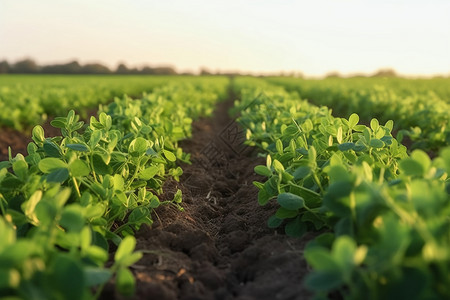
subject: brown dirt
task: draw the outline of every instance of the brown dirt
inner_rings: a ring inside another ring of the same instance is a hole
[[[266,226],[267,218],[276,210],[275,204],[262,207],[257,204],[257,190],[251,182],[263,179],[252,171],[255,165],[264,163],[263,159],[257,158],[251,149],[243,147],[237,140],[233,140],[236,125],[227,115],[230,102],[219,104],[213,118],[200,120],[193,124],[193,138],[182,143],[184,151],[192,154],[193,164],[183,166],[184,173],[179,183],[172,181],[166,185],[166,190],[174,191],[176,186],[183,191],[183,206],[186,210],[180,213],[175,207],[161,207],[154,217],[156,221],[151,228],[147,227],[141,229],[137,235],[137,249],[149,251],[132,269],[137,279],[137,294],[131,299],[187,300],[214,299],[221,300],[238,299],[242,300],[305,299],[311,298],[311,294],[303,287],[302,281],[308,269],[302,254],[306,242],[311,239],[312,234],[300,239],[290,238]],[[112,284],[105,288],[102,299],[129,299],[116,294]],[[169,192],[165,197],[169,198],[173,193]]]
[[[31,137],[31,133],[32,129],[28,129],[22,132],[11,128],[6,127],[2,127],[0,130],[0,161],[4,161],[9,159],[8,152],[8,147],[11,147],[12,157],[19,153],[26,155],[27,153],[27,147],[28,143],[32,141]],[[49,121],[41,125],[43,126],[45,134],[45,137],[50,137],[54,136],[61,135],[60,130],[51,126]]]

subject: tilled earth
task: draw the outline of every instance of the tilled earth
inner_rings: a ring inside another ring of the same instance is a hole
[[[276,211],[275,205],[259,206],[257,202],[257,190],[251,181],[264,179],[253,172],[254,166],[265,163],[263,159],[257,157],[253,150],[243,145],[239,127],[230,118],[227,113],[232,101],[219,103],[213,118],[201,119],[193,124],[193,137],[181,143],[183,150],[191,154],[192,165],[182,165],[184,173],[179,182],[173,181],[166,182],[164,198],[171,199],[177,187],[182,190],[184,212],[180,212],[173,206],[164,206],[159,208],[153,218],[155,222],[151,227],[145,226],[137,233],[137,249],[146,251],[144,256],[132,269],[137,281],[136,295],[130,299],[186,300],[203,299],[215,299],[219,300],[238,299],[242,300],[307,299],[311,297],[310,292],[303,287],[302,280],[309,270],[303,257],[303,250],[306,242],[311,239],[311,235],[298,239],[287,237],[280,231],[267,228],[267,218]],[[25,136],[6,135],[3,130],[0,138],[1,160],[7,159],[7,146],[11,145],[15,153],[25,151],[28,141]],[[112,282],[105,287],[100,299],[129,299],[117,293]]]

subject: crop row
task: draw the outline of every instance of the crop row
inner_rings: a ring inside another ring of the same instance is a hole
[[[134,250],[136,241],[132,234],[143,224],[152,224],[151,212],[161,205],[173,205],[181,209],[181,190],[176,191],[172,200],[160,201],[159,196],[166,178],[173,177],[176,181],[183,172],[176,162],[189,162],[189,156],[178,147],[178,140],[190,137],[192,117],[210,114],[216,101],[224,97],[228,81],[224,78],[211,80],[205,79],[191,80],[187,83],[179,80],[159,88],[137,100],[133,100],[125,96],[100,109],[98,117],[91,117],[89,124],[84,125],[74,111],[70,111],[66,117],[57,117],[50,124],[61,129],[61,136],[46,138],[43,128],[37,125],[32,132],[32,141],[28,146],[28,156],[18,155],[0,163],[0,286],[0,296],[10,299],[93,299],[100,295],[103,285],[114,276],[117,290],[126,296],[134,293],[134,278],[128,267],[140,259],[143,253]],[[118,247],[114,255],[114,260],[107,265],[111,243]]]
[[[398,78],[357,78],[345,79],[333,78],[322,80],[306,80],[291,78],[270,78],[269,82],[281,85],[290,91],[297,91],[302,98],[311,100],[317,105],[325,105],[331,108],[339,116],[348,117],[355,112],[364,120],[376,118],[384,122],[391,119],[395,121],[396,130],[402,130],[398,137],[400,141],[403,135],[407,135],[414,141],[413,148],[437,151],[450,143],[450,83],[448,79],[411,80]]]
[[[43,122],[50,116],[57,116],[66,115],[69,110],[74,107],[86,118],[85,109],[95,108],[100,104],[104,104],[116,97],[120,97],[126,94],[134,96],[141,95],[144,91],[149,92],[154,88],[177,78],[175,77],[153,76],[98,76],[78,75],[74,76],[30,75],[0,75],[0,126],[6,126],[21,130]]]
[[[300,237],[309,231],[326,231],[309,243],[305,251],[305,258],[314,270],[305,280],[305,284],[316,292],[316,299],[325,299],[331,294],[339,294],[346,299],[446,299],[450,297],[450,179],[450,148],[443,149],[438,157],[432,161],[424,151],[416,150],[409,156],[405,148],[392,136],[393,122],[388,120],[384,125],[372,118],[369,126],[359,124],[359,115],[353,114],[346,118],[333,117],[328,107],[317,107],[277,86],[272,86],[261,80],[249,78],[236,79],[235,90],[241,94],[241,100],[236,102],[237,109],[241,109],[240,123],[246,128],[248,144],[258,146],[266,157],[266,164],[255,167],[255,172],[268,178],[263,182],[253,182],[259,188],[258,201],[261,206],[271,201],[276,201],[280,207],[268,221],[269,226],[275,228],[283,226],[287,234]]]

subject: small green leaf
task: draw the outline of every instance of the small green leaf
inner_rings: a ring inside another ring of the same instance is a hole
[[[280,173],[284,171],[285,170],[284,167],[281,162],[280,162],[276,159],[274,159],[273,162],[273,167],[276,172]]]
[[[298,210],[291,210],[281,207],[277,209],[275,216],[280,219],[284,219],[296,217],[298,214]]]
[[[61,168],[53,171],[47,175],[47,182],[55,182],[62,183],[66,180],[67,180],[69,176],[69,172],[67,168]]]
[[[130,236],[126,236],[122,241],[119,246],[115,254],[115,261],[117,262],[125,258],[132,253],[134,249],[136,244],[136,240],[134,237]]]
[[[279,218],[274,215],[270,217],[269,216],[268,223],[268,227],[271,228],[278,228],[282,223],[283,221],[284,220]]]
[[[254,168],[255,173],[268,177],[270,177],[272,174],[271,170],[265,166],[261,165],[259,165]]]
[[[393,129],[394,123],[392,120],[388,120],[385,124],[384,126],[390,131],[394,130]]]
[[[86,279],[86,286],[89,287],[95,287],[105,283],[111,278],[112,274],[111,270],[101,268],[91,267],[86,267],[84,268],[84,272]]]
[[[16,160],[18,161],[14,161],[12,165],[14,173],[23,181],[25,180],[28,175],[28,164],[23,160]]]
[[[332,255],[335,261],[340,265],[342,270],[351,270],[354,264],[354,259],[357,246],[355,241],[351,237],[347,236],[339,236],[335,241],[332,247]]]
[[[307,231],[307,228],[305,223],[301,221],[301,220],[300,216],[298,216],[293,220],[288,221],[288,222],[285,227],[285,232],[288,236],[301,238]]]
[[[327,291],[332,290],[337,288],[343,284],[343,278],[341,273],[337,271],[322,271],[318,272],[314,272],[308,275],[305,280],[305,285],[314,290],[319,291]]]
[[[152,166],[145,169],[139,173],[139,179],[145,180],[149,180],[155,176],[158,172],[159,171],[159,167],[157,166]]]
[[[112,174],[112,168],[104,162],[102,156],[96,153],[92,157],[93,166],[96,173],[103,175]]]
[[[417,149],[412,152],[411,157],[413,159],[421,165],[424,171],[428,170],[431,164],[431,162],[430,158],[424,151]]]
[[[352,129],[358,124],[359,120],[359,116],[357,114],[353,113],[349,118],[349,127]]]
[[[38,125],[34,127],[32,131],[32,138],[35,143],[39,144],[43,142],[45,138],[44,135],[44,129],[39,125]]]
[[[283,144],[279,138],[276,142],[276,147],[277,151],[279,154],[283,154],[284,147],[283,149]]]
[[[44,151],[47,156],[53,157],[58,158],[56,157],[61,157],[61,152],[59,146],[52,142],[50,142],[46,140],[43,145]]]
[[[147,140],[141,137],[138,137],[131,142],[129,146],[129,152],[132,153],[137,153],[138,155],[142,154],[146,152],[148,148],[148,144]]]
[[[73,177],[84,177],[89,175],[90,173],[90,169],[86,163],[83,161],[78,159],[69,164],[69,169]]]
[[[172,161],[170,162],[174,162],[176,161],[176,157],[172,152],[167,150],[163,150],[163,153],[167,160]]]
[[[369,146],[375,148],[383,148],[385,144],[384,143],[384,142],[379,139],[371,139],[369,143]]]
[[[289,210],[297,210],[304,207],[305,203],[303,198],[297,195],[290,193],[281,193],[283,194],[278,195],[277,200],[280,205],[284,208],[288,209]]]
[[[58,117],[56,118],[50,122],[51,126],[55,127],[56,128],[65,128],[66,126],[65,118],[61,117]]]
[[[342,126],[340,126],[337,131],[337,133],[336,137],[339,144],[341,144],[343,140],[343,133]]]
[[[70,232],[75,232],[79,233],[82,230],[85,223],[85,222],[80,205],[74,204],[65,207],[63,212],[61,216],[60,225],[64,228]]]
[[[68,167],[66,163],[63,161],[57,158],[49,157],[50,158],[45,158],[40,161],[38,165],[39,169],[44,173],[49,173],[55,170]]]
[[[271,198],[271,197],[264,188],[263,188],[258,191],[258,201],[259,205],[263,206],[266,205]]]
[[[310,174],[311,170],[309,166],[301,166],[294,170],[293,176],[295,180],[299,180],[304,178]]]
[[[117,289],[119,293],[125,296],[131,296],[134,294],[135,290],[135,280],[133,275],[130,270],[126,268],[122,268],[118,270],[116,277],[116,283]]]
[[[341,151],[346,151],[351,150],[355,147],[355,143],[349,142],[345,142],[347,143],[343,143],[338,145],[338,149]]]
[[[411,158],[405,158],[400,161],[399,166],[405,175],[410,176],[421,176],[423,175],[425,170],[424,169],[423,165],[419,162]]]
[[[370,125],[371,129],[375,132],[377,131],[379,127],[379,123],[377,119],[376,120],[375,118],[371,120]]]
[[[78,300],[83,298],[85,292],[86,280],[81,264],[67,254],[59,254],[52,261],[48,271],[49,275],[48,282],[52,284],[52,291],[56,292],[55,298],[57,299]]]
[[[89,149],[86,145],[82,144],[67,144],[66,146],[71,149],[76,151],[85,152],[89,151]]]

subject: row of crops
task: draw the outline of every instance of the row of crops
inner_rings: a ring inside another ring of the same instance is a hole
[[[238,77],[231,81],[223,77],[206,78],[148,77],[134,78],[104,77],[86,82],[80,76],[33,83],[31,77],[3,77],[10,81],[0,82],[0,124],[22,128],[41,122],[44,114],[56,116],[50,125],[61,129],[61,137],[46,137],[41,126],[34,127],[26,157],[20,154],[0,164],[0,295],[16,299],[94,299],[99,296],[105,283],[114,277],[118,291],[125,295],[133,295],[134,279],[129,269],[144,253],[135,250],[134,232],[143,224],[152,224],[151,213],[161,205],[172,205],[182,210],[181,191],[175,191],[173,200],[160,201],[163,183],[169,178],[178,180],[183,171],[177,163],[189,161],[189,155],[178,146],[178,141],[190,137],[191,123],[200,116],[210,116],[217,101],[226,98],[230,84],[238,98],[233,109],[246,133],[247,143],[258,148],[266,163],[255,168],[255,172],[265,177],[263,182],[253,182],[258,189],[257,204],[278,203],[277,211],[267,222],[271,228],[283,227],[287,235],[301,237],[307,232],[320,232],[303,253],[313,270],[304,283],[315,291],[317,300],[336,295],[349,299],[442,299],[450,297],[450,181],[450,148],[446,148],[450,138],[448,101],[450,93],[445,79],[411,81],[402,79],[332,79],[313,81],[285,78],[262,79]],[[85,125],[71,108],[82,110],[100,104],[98,114]],[[107,104],[115,95],[138,93],[143,90],[153,91],[137,99],[122,96]],[[415,142],[412,152],[400,143],[404,135]],[[16,102],[6,110],[7,102]],[[428,152],[433,152],[436,157],[431,159]]]
[[[399,140],[406,134],[413,142],[413,148],[418,148],[436,151],[440,148],[450,143],[450,79],[443,79],[416,80],[397,78],[355,78],[349,79],[331,78],[323,80],[306,80],[291,78],[269,78],[269,82],[280,85],[292,92],[298,92],[303,99],[307,99],[318,105],[324,105],[331,108],[336,115],[347,118],[353,113],[358,113],[362,119],[369,120],[374,117],[383,122],[390,120],[395,120],[396,131],[401,129]]]
[[[86,109],[95,108],[101,103],[105,104],[115,97],[121,97],[125,94],[134,96],[138,96],[144,91],[150,92],[153,88],[166,83],[176,77],[152,76],[150,80],[148,76],[104,76],[68,75],[64,76],[46,75],[37,76],[29,75],[0,75],[0,126],[6,126],[21,130],[29,128],[46,121],[48,117],[66,115],[69,110],[75,107],[85,118]]]
[[[280,207],[268,221],[268,226],[275,228],[283,225],[287,234],[300,237],[309,231],[326,231],[307,245],[304,255],[313,270],[304,283],[316,292],[316,299],[326,299],[329,295],[338,293],[346,299],[446,299],[450,297],[450,195],[450,148],[444,148],[433,161],[422,150],[415,150],[409,155],[406,150],[391,134],[394,124],[391,120],[381,125],[377,119],[372,119],[369,126],[361,125],[357,113],[345,118],[333,117],[328,107],[318,107],[281,88],[253,78],[236,80],[235,90],[242,95],[236,105],[241,114],[239,121],[247,131],[248,143],[258,147],[266,157],[266,164],[255,167],[255,172],[266,177],[265,182],[253,182],[259,188],[258,201],[261,206],[276,200]]]
[[[65,117],[57,117],[50,123],[61,130],[61,136],[47,138],[41,126],[35,126],[32,132],[33,141],[28,146],[28,156],[18,155],[0,163],[0,295],[9,299],[93,299],[99,296],[104,285],[114,276],[117,290],[124,295],[133,295],[135,280],[128,267],[140,259],[143,253],[135,250],[136,241],[132,234],[143,224],[152,224],[151,212],[161,205],[173,205],[181,210],[181,190],[176,191],[172,200],[160,201],[163,183],[170,177],[177,180],[183,171],[176,163],[189,160],[189,156],[178,145],[178,140],[190,137],[193,118],[211,114],[215,102],[225,97],[228,82],[227,78],[203,79],[179,80],[154,89],[151,94],[145,94],[139,99],[117,98],[107,106],[101,107],[97,117],[92,117],[86,127],[72,109]],[[110,245],[117,246],[112,262],[108,264]]]

